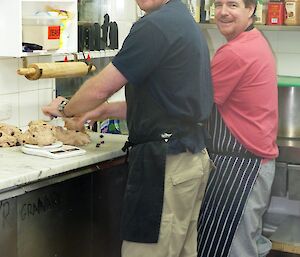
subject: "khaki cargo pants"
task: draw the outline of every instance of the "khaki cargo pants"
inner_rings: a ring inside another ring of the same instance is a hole
[[[168,155],[166,160],[165,183],[163,210],[161,222],[160,233],[158,243],[152,244],[148,244],[123,241],[122,250],[122,257],[197,257],[197,221],[211,165],[209,157],[205,149],[199,153],[193,154],[187,152],[176,155]]]

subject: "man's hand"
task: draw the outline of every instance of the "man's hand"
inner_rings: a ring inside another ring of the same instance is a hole
[[[88,121],[88,124],[92,127],[95,122],[99,120],[103,120],[108,118],[107,110],[108,106],[108,105],[107,101],[93,110],[83,114],[82,115],[70,118],[64,118],[65,123],[65,127],[72,130],[82,131],[84,130],[84,126]]]
[[[65,123],[65,127],[70,130],[83,131],[85,130],[84,123],[85,125],[86,121],[83,116],[79,116],[81,117],[64,118],[63,119]]]
[[[61,96],[59,96],[53,100],[49,105],[41,107],[44,114],[51,117],[51,118],[56,117],[60,117],[64,115],[58,110],[59,103],[60,105],[62,101],[67,100],[67,99]]]
[[[126,102],[117,102],[109,103],[105,102],[94,109],[79,116],[77,116],[70,118],[64,118],[65,124],[65,126],[69,129],[71,129],[81,131],[84,129],[84,124],[88,122],[91,127],[94,123],[100,120],[104,120],[111,117],[121,119],[126,119],[126,113],[127,107]]]

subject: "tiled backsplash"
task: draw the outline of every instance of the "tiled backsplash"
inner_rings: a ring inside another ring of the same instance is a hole
[[[77,78],[53,79],[41,79],[33,81],[28,80],[24,77],[16,74],[18,67],[22,67],[22,59],[12,58],[0,59],[0,122],[4,122],[10,124],[23,128],[32,120],[42,119],[46,121],[50,119],[42,113],[41,108],[43,105],[47,104],[57,95],[61,95],[67,97],[72,95],[89,76]],[[110,58],[93,59],[94,64],[97,66],[97,71],[99,71],[109,63]],[[28,58],[28,63],[41,62],[51,62],[51,57],[37,57],[33,58]],[[122,90],[111,97],[110,101],[119,101],[124,99],[124,90]]]
[[[3,122],[21,127],[25,127],[30,120],[39,119],[48,119],[41,113],[41,106],[42,106],[50,102],[53,97],[55,87],[54,83],[54,79],[42,79],[34,81],[27,80],[25,77],[16,74],[17,69],[23,65],[22,59],[14,58],[1,58],[0,61],[0,116],[0,122]],[[40,62],[47,62],[51,61],[51,57],[47,57],[42,57],[27,58],[29,63]]]

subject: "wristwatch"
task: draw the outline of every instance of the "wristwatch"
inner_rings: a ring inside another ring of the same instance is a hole
[[[70,101],[66,99],[62,101],[58,106],[59,113],[60,111],[62,113],[64,117],[68,117],[64,112],[64,110],[66,106],[69,102]]]

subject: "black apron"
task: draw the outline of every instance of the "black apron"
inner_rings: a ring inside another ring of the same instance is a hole
[[[128,84],[126,86],[127,116],[127,121],[129,132],[129,142],[125,143],[125,148],[130,147],[128,164],[129,168],[129,172],[122,213],[121,234],[122,239],[128,241],[146,243],[157,243],[159,235],[164,193],[165,163],[168,150],[168,144],[173,140],[191,131],[199,135],[204,129],[193,122],[189,127],[187,123],[168,116],[162,108],[158,104],[148,88],[138,88]]]
[[[209,131],[212,136],[212,141],[209,147],[209,153],[216,167],[211,173],[209,178],[198,221],[198,257],[224,257],[228,256],[232,241],[245,207],[245,205],[256,180],[261,162],[261,158],[254,155],[245,149],[230,132],[221,117],[215,105],[209,123]]]

